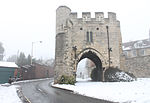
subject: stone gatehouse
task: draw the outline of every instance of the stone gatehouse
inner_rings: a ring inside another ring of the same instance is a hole
[[[91,18],[91,13],[89,12],[83,12],[82,14],[82,18],[78,18],[76,12],[71,12],[71,9],[65,6],[61,6],[57,8],[56,13],[56,40],[55,61],[55,71],[54,82],[58,84],[58,81],[62,75],[72,76],[76,77],[77,66],[80,61],[85,58],[87,58],[93,61],[98,69],[99,69],[99,76],[101,77],[100,81],[104,80],[103,75],[104,75],[104,71],[110,66],[116,67],[120,67],[121,63],[120,61],[121,61],[120,57],[122,53],[122,39],[120,29],[120,23],[116,18],[116,14],[112,12],[108,12],[108,18],[104,18],[104,13],[102,12],[95,12],[95,18]]]

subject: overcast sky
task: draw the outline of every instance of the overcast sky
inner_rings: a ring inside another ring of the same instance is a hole
[[[36,58],[41,58],[45,59],[54,58],[55,52],[55,27],[56,9],[61,5],[65,5],[69,7],[73,12],[78,12],[78,16],[81,17],[81,12],[92,12],[92,17],[94,14],[94,12],[103,12],[105,13],[105,17],[107,17],[107,12],[115,12],[117,15],[117,19],[120,21],[121,25],[121,30],[123,42],[134,40],[144,39],[149,37],[150,19],[150,0],[0,0],[0,42],[2,42],[5,49],[5,59],[11,55],[16,54],[17,54],[18,50],[19,52],[23,52],[27,54],[31,54],[31,50],[32,42],[39,41],[44,41],[41,43],[34,43],[33,56]]]

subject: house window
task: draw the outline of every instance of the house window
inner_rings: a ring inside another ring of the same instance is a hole
[[[138,51],[134,50],[132,52],[132,57],[136,57],[137,56],[137,52]]]
[[[139,50],[139,54],[140,56],[144,56],[145,55],[145,51],[146,50],[143,49]]]
[[[93,42],[93,34],[90,30],[90,32],[87,32],[86,37],[87,35],[87,42]]]
[[[80,30],[83,30],[83,28],[80,28]]]
[[[128,51],[124,51],[123,54],[124,52],[125,57],[128,57]]]
[[[95,28],[98,30],[99,30],[99,28]]]

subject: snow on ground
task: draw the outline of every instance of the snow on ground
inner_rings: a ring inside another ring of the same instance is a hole
[[[28,80],[23,80],[15,82],[11,83],[13,84],[24,83],[26,83],[33,82],[45,80],[51,79],[53,78],[44,78],[40,79],[36,79]]]
[[[138,78],[137,81],[129,82],[93,82],[87,81],[81,80],[83,81],[79,81],[74,85],[67,85],[57,84],[51,86],[53,86],[66,89],[73,90],[75,94],[76,93],[87,96],[100,99],[122,103],[126,102],[127,103],[150,103],[150,78]]]
[[[20,86],[15,85],[11,85],[7,83],[3,84],[0,84],[0,103],[22,103],[22,102],[18,96],[16,90],[17,92],[17,88]],[[51,79],[49,78],[46,78],[42,79],[38,79],[28,80],[13,82],[12,84],[22,83],[33,82],[37,81]]]
[[[19,87],[15,85],[3,84],[1,85],[0,86],[0,103],[22,103],[22,102],[18,96],[16,90],[17,92],[17,87]]]

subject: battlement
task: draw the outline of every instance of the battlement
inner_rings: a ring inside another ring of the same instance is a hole
[[[76,17],[77,19],[77,12],[71,12],[70,15],[70,17],[75,19]]]
[[[104,20],[104,13],[102,12],[95,12],[95,15],[96,21],[100,21]]]
[[[82,12],[82,20],[85,21],[90,21],[91,19],[91,13],[89,12]]]
[[[108,17],[106,18],[104,18],[104,13],[102,12],[95,12],[95,18],[91,18],[91,12],[82,12],[82,18],[78,18],[78,13],[76,12],[71,12],[71,9],[69,7],[65,6],[61,6],[56,10],[57,12],[58,18],[63,19],[62,22],[65,22],[63,18],[67,18],[66,19],[68,18],[76,20],[89,21],[98,21],[105,22],[103,21],[108,20],[108,22],[111,22],[116,21],[116,13],[112,12],[108,12]]]
[[[95,12],[95,18],[91,18],[91,12],[82,12],[82,18],[78,18],[78,13],[76,12],[71,12],[70,14],[70,18],[73,19],[82,19],[84,21],[89,21],[93,20],[100,21],[104,21],[105,17],[104,19],[104,13],[102,12]],[[112,12],[108,12],[108,18],[106,18],[110,21],[116,21],[116,13]]]
[[[108,12],[108,16],[109,20],[116,20],[116,13],[112,12]]]

